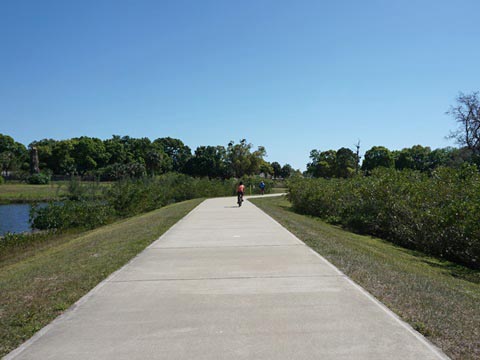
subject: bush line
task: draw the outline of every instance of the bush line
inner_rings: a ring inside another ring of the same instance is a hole
[[[448,168],[438,168],[429,175],[415,171],[406,170],[402,171],[381,168],[374,170],[371,176],[360,176],[349,179],[293,179],[288,182],[289,196],[295,210],[300,213],[319,217],[331,223],[338,224],[356,232],[374,235],[405,247],[418,250],[475,268],[480,268],[480,175],[475,166],[466,166],[459,170]]]

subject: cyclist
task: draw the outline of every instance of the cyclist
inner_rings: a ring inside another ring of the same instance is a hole
[[[243,202],[243,198],[245,190],[245,185],[244,187],[243,182],[240,182],[238,187],[237,190],[237,202],[240,207],[242,203]]]

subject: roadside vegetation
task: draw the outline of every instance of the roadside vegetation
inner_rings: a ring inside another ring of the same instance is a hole
[[[202,178],[194,178],[180,173],[170,173],[159,176],[136,179],[125,179],[111,183],[88,182],[83,183],[74,179],[61,185],[65,190],[62,196],[46,204],[40,204],[33,206],[30,215],[33,228],[42,231],[33,233],[15,234],[7,234],[0,238],[0,258],[8,256],[10,252],[35,246],[35,242],[42,243],[47,242],[65,232],[69,233],[93,229],[111,223],[120,219],[140,214],[160,208],[170,204],[196,198],[202,198],[234,195],[238,181],[234,179],[226,180]],[[245,176],[242,180],[247,187],[247,194],[254,194],[259,193],[258,184],[261,178]],[[271,192],[274,185],[273,181],[265,179],[266,193]]]
[[[336,226],[327,224],[319,218],[295,213],[292,204],[284,197],[279,198],[263,198],[250,200],[278,221],[309,246],[327,259],[433,342],[454,359],[480,359],[480,272],[457,264],[429,256],[420,252],[406,249],[380,239],[348,232]]]
[[[60,314],[107,276],[122,266],[157,238],[202,201],[202,198],[170,205],[146,214],[119,221],[94,230],[80,233],[58,234],[43,242],[35,242],[35,249],[29,247],[20,252],[11,252],[8,257],[0,260],[0,357],[4,356]]]
[[[358,233],[374,235],[397,244],[466,265],[473,268],[480,268],[480,174],[475,166],[466,166],[459,170],[439,168],[428,175],[417,171],[398,171],[391,169],[377,169],[369,176],[361,176],[348,179],[297,179],[289,182],[289,196],[294,210],[300,213],[317,216],[328,222],[341,225]]]

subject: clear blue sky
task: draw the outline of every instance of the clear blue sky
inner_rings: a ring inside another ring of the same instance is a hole
[[[480,90],[480,0],[293,1],[265,0],[239,1],[218,0],[124,1],[16,0],[0,2],[0,131],[25,144],[43,138],[63,139],[85,135],[105,139],[114,134],[154,138],[168,136],[180,138],[194,150],[198,145],[225,145],[230,141],[245,138],[256,146],[265,145],[270,160],[304,169],[311,149],[325,150],[351,147],[360,139],[363,152],[376,144],[398,149],[418,144],[434,148],[455,145],[444,138],[456,125],[444,112],[453,104],[458,93]]]

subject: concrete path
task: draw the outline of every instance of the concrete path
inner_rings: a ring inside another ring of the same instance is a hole
[[[68,311],[25,344],[6,357],[6,359],[129,359],[270,359],[274,360],[289,359],[445,359],[444,355],[365,292],[268,216],[247,201],[239,208],[235,206],[235,198],[222,198],[205,201],[131,262],[99,285]]]

